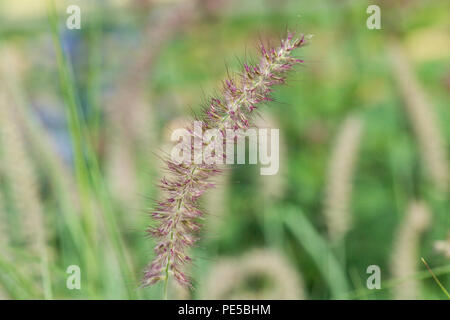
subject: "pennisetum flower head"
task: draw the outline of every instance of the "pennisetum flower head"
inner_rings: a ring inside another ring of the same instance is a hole
[[[148,228],[148,233],[158,242],[154,249],[156,256],[146,270],[143,282],[144,286],[155,284],[160,281],[164,281],[166,289],[168,280],[171,275],[182,285],[191,286],[191,281],[184,271],[186,265],[191,262],[191,258],[187,255],[187,249],[197,241],[203,213],[198,204],[198,200],[204,192],[214,186],[210,179],[221,172],[216,164],[199,163],[195,160],[188,163],[179,163],[167,158],[165,162],[171,177],[161,179],[159,186],[164,192],[166,196],[164,200],[158,202],[155,209],[151,212],[151,216],[156,222],[156,226]],[[305,45],[308,38],[302,34],[299,38],[289,33],[278,48],[260,47],[261,55],[259,63],[254,65],[245,64],[242,72],[223,81],[221,93],[218,97],[212,98],[202,117],[202,129],[217,129],[225,138],[225,131],[230,130],[248,129],[250,125],[250,117],[252,112],[259,104],[271,100],[270,95],[274,86],[284,84],[287,72],[296,64],[304,62],[292,55],[294,50]],[[196,134],[194,127],[186,127],[189,136],[195,140]],[[196,147],[191,146],[191,150]]]

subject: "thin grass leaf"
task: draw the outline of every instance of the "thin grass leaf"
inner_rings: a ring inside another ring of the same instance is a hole
[[[292,233],[299,243],[309,254],[315,263],[329,287],[332,299],[346,299],[349,289],[347,278],[340,264],[326,241],[304,215],[300,210],[292,208],[288,208],[284,220],[287,229]]]

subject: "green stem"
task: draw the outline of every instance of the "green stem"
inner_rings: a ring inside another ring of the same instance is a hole
[[[430,273],[435,281],[447,297],[450,301],[450,295],[443,285],[442,284],[437,277],[433,272],[423,257],[421,257],[422,262],[423,262]]]

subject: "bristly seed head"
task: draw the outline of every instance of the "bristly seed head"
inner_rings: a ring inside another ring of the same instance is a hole
[[[149,228],[147,232],[159,242],[154,249],[156,256],[147,268],[143,281],[144,286],[152,285],[162,280],[167,280],[169,276],[174,276],[179,283],[186,286],[191,286],[191,280],[184,274],[183,267],[192,260],[185,252],[197,242],[200,223],[203,213],[198,204],[198,200],[204,192],[214,186],[209,180],[221,172],[216,165],[188,163],[178,164],[166,158],[167,167],[172,176],[172,179],[163,178],[158,186],[168,195],[166,199],[158,202],[156,207],[151,214],[152,218],[157,221],[157,226]],[[229,78],[224,81],[220,97],[212,98],[208,107],[205,111],[202,119],[205,129],[213,128],[218,129],[225,137],[225,131],[230,129],[235,130],[250,128],[250,115],[256,108],[258,104],[271,100],[270,95],[273,86],[285,83],[285,74],[295,65],[304,61],[291,56],[293,50],[305,45],[307,38],[303,35],[296,39],[290,32],[278,48],[266,49],[264,45],[260,46],[261,56],[259,64],[255,65],[244,64],[244,71],[233,78]],[[194,138],[194,129],[190,127],[186,129]]]

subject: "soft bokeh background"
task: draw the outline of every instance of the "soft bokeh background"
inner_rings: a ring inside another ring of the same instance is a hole
[[[445,288],[450,289],[450,213],[448,157],[450,132],[450,3],[446,1],[392,1],[184,0],[58,0],[54,11],[47,1],[23,0],[1,0],[0,11],[0,297],[16,299],[56,298],[61,299],[162,299],[162,287],[139,288],[143,268],[153,257],[153,241],[144,234],[151,221],[147,214],[158,195],[157,180],[164,175],[159,154],[170,149],[170,130],[182,126],[220,86],[228,70],[238,70],[243,60],[255,58],[259,40],[276,45],[287,29],[314,35],[310,45],[298,53],[307,62],[290,75],[289,85],[275,89],[274,102],[260,108],[259,126],[281,129],[280,173],[274,176],[260,176],[257,165],[232,166],[218,181],[218,188],[204,197],[203,205],[208,213],[201,241],[191,254],[196,260],[190,269],[195,289],[187,291],[172,284],[168,298],[217,299],[237,298],[312,299],[443,299],[447,298],[419,258],[424,257]],[[81,30],[66,29],[66,9],[71,3],[81,6]],[[367,5],[378,4],[381,8],[381,30],[366,29]],[[67,267],[75,264],[81,268],[81,291],[66,288]],[[369,265],[379,265],[381,272],[381,290],[366,289]]]

